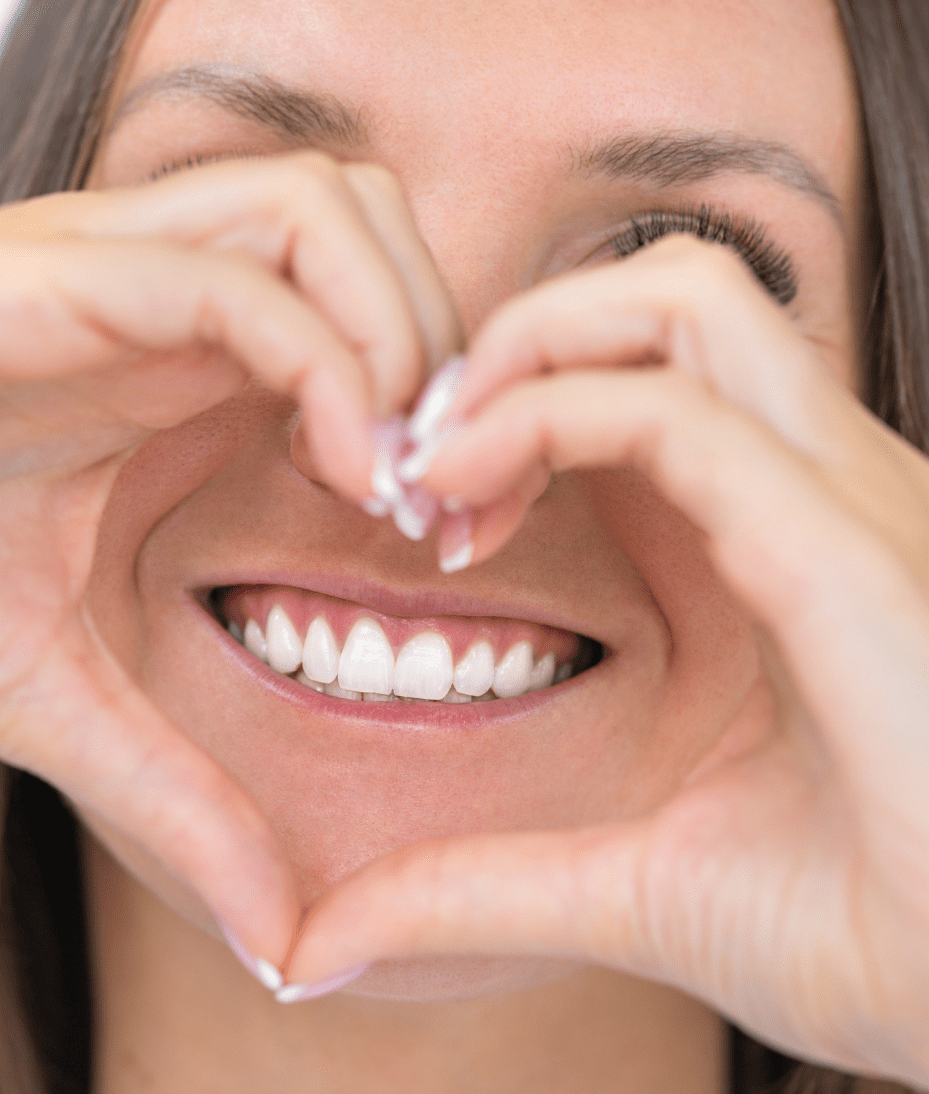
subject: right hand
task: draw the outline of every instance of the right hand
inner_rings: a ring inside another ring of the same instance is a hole
[[[371,422],[407,407],[428,373],[459,347],[461,335],[454,307],[391,175],[377,166],[339,164],[317,153],[199,167],[147,185],[120,190],[58,194],[0,207],[0,555],[0,761],[31,772],[52,784],[121,842],[159,865],[255,954],[280,967],[302,914],[291,872],[263,816],[232,779],[159,712],[123,670],[96,630],[85,601],[100,519],[119,469],[145,439],[225,401],[253,378],[298,401],[318,477],[356,502],[370,495]]]

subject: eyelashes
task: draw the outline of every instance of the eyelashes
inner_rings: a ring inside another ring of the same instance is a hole
[[[625,258],[671,234],[688,233],[707,241],[731,247],[749,267],[761,283],[782,306],[790,306],[799,292],[799,281],[795,265],[788,253],[770,240],[763,225],[753,218],[719,211],[706,203],[696,207],[683,207],[677,210],[655,210],[631,217],[626,227],[609,239],[608,243],[616,259]],[[231,159],[255,159],[263,157],[246,153],[222,153],[211,155],[192,155],[183,160],[164,164],[149,175],[148,181],[153,182],[177,171]]]
[[[146,182],[154,182],[180,171],[229,160],[249,160],[267,158],[257,154],[236,152],[225,152],[227,153],[189,155],[182,160],[176,160],[164,163],[158,168],[150,173],[146,178]]]
[[[782,306],[787,306],[797,297],[799,286],[795,265],[788,254],[768,239],[764,227],[752,218],[718,212],[705,204],[696,209],[686,208],[675,211],[654,211],[632,217],[625,228],[609,240],[615,259],[624,258],[670,234],[686,232],[708,241],[730,247],[743,259],[758,279]]]

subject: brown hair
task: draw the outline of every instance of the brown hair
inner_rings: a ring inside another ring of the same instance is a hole
[[[868,309],[865,356],[868,367],[866,399],[881,417],[924,450],[929,452],[929,5],[925,0],[837,0],[858,80],[869,151],[870,224],[875,270]],[[90,1088],[91,999],[78,846],[74,819],[55,791],[31,776],[0,767],[0,1094],[86,1094]],[[128,32],[141,0],[25,0],[0,61],[0,200],[4,202],[82,186],[100,134],[105,105]],[[780,1090],[787,1094],[847,1094],[899,1090],[891,1084],[874,1084],[787,1060],[734,1030],[732,1045],[733,1088],[743,1094]]]

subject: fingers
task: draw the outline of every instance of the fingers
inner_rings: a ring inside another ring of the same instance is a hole
[[[697,376],[740,408],[761,413],[786,438],[801,447],[816,444],[821,432],[818,402],[832,386],[821,364],[782,311],[760,286],[742,262],[724,248],[683,237],[671,237],[620,263],[603,265],[547,282],[505,304],[478,334],[468,354],[468,371],[451,416],[466,416],[504,386],[524,377],[569,369],[661,365]]]
[[[324,318],[286,283],[252,262],[159,242],[60,242],[8,246],[0,292],[6,317],[0,360],[0,377],[8,383],[67,379],[116,367],[140,353],[170,353],[199,346],[222,350],[230,363],[224,368],[215,361],[200,379],[199,404],[192,405],[185,358],[180,355],[164,375],[160,401],[151,406],[126,385],[126,400],[113,406],[114,413],[127,415],[141,429],[166,427],[227,397],[251,373],[275,389],[306,400],[308,426],[323,478],[343,492],[359,499],[368,495],[370,475],[370,390],[364,363]],[[118,401],[119,385],[107,397]]]
[[[300,911],[291,872],[263,817],[222,769],[161,717],[99,644],[76,627],[69,630],[43,660],[27,692],[6,696],[0,758],[44,778],[171,874],[241,940],[252,954],[280,968],[290,947]]]
[[[381,859],[335,887],[315,906],[288,965],[287,978],[292,983],[314,984],[378,960],[453,954],[505,955],[528,954],[615,960],[621,951],[616,941],[631,918],[615,895],[635,890],[628,881],[637,860],[637,839],[631,839],[625,850],[616,839],[610,847],[612,878],[592,901],[588,893],[597,852],[607,838],[602,832],[583,831],[512,835],[425,842]],[[609,938],[601,935],[601,925],[607,928]]]
[[[387,417],[408,405],[427,374],[456,349],[462,339],[454,305],[414,224],[396,180],[385,169],[370,165],[340,165],[320,153],[306,153],[256,162],[215,164],[180,173],[148,187],[98,195],[80,221],[87,234],[123,237],[156,236],[199,247],[244,253],[290,279],[367,365],[371,381],[371,405],[376,416]]]
[[[372,229],[383,245],[403,283],[425,345],[429,374],[436,372],[447,359],[459,351],[464,343],[464,336],[457,310],[449,289],[437,270],[433,257],[421,236],[395,177],[384,169],[374,165],[348,165],[345,169],[346,181],[355,193]]]

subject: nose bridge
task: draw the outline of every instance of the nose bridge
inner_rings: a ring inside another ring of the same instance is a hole
[[[531,282],[533,254],[544,218],[545,181],[540,176],[543,160],[526,152],[513,130],[465,132],[460,126],[456,132],[448,130],[419,148],[417,156],[407,159],[399,175],[419,230],[432,253],[440,273],[451,290],[467,333],[473,333],[498,305]]]

